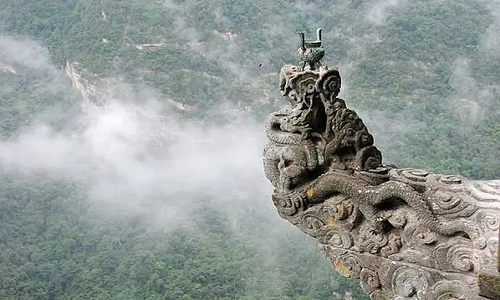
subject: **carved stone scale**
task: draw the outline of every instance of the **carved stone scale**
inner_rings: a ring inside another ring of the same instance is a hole
[[[285,65],[280,71],[280,92],[291,104],[270,115],[266,124],[266,133],[269,140],[263,154],[265,172],[274,187],[272,198],[280,216],[287,220],[318,241],[321,249],[334,268],[343,276],[359,280],[362,288],[373,299],[423,299],[427,300],[464,299],[500,299],[500,275],[497,261],[500,208],[500,180],[484,181],[473,181],[457,176],[433,174],[423,170],[394,168],[383,165],[381,152],[375,147],[373,137],[355,111],[348,109],[344,100],[337,98],[342,84],[338,70],[319,65],[322,55],[320,29],[318,35],[319,43],[305,43],[303,38],[299,50],[302,66]],[[303,55],[316,51],[319,56]],[[316,48],[306,48],[311,44]]]

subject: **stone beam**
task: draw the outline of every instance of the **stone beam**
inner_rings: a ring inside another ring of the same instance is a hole
[[[302,66],[285,65],[280,72],[280,91],[290,104],[281,110],[270,115],[266,124],[266,133],[269,140],[263,154],[265,174],[274,186],[272,198],[280,216],[317,240],[321,250],[334,268],[342,275],[359,281],[364,291],[373,299],[468,299],[500,299],[500,283],[498,242],[500,207],[500,180],[474,181],[459,176],[435,174],[422,170],[386,166],[382,162],[382,154],[374,145],[374,139],[356,112],[348,108],[344,100],[338,97],[341,85],[341,78],[338,70],[321,66],[322,49],[311,49],[304,46],[313,44],[303,42],[300,51]],[[320,56],[314,56],[315,50]]]

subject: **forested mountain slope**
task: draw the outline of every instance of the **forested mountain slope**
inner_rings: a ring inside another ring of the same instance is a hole
[[[480,178],[500,178],[498,159],[500,148],[499,71],[498,38],[500,2],[483,0],[395,1],[310,1],[72,0],[0,0],[0,295],[1,299],[342,299],[349,292],[356,299],[365,299],[359,287],[334,273],[309,239],[279,219],[270,202],[270,187],[263,176],[260,154],[264,142],[263,119],[270,111],[285,103],[277,91],[277,72],[284,63],[297,63],[298,30],[311,35],[321,26],[326,50],[325,65],[338,66],[343,77],[342,93],[348,106],[360,112],[388,163]]]

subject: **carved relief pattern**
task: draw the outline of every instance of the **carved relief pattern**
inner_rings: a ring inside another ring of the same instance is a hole
[[[469,181],[459,176],[433,174],[423,170],[390,168],[383,165],[381,152],[374,146],[374,139],[356,112],[347,108],[345,101],[337,97],[341,86],[339,71],[322,67],[305,70],[297,66],[285,65],[280,72],[280,88],[282,95],[289,99],[290,106],[270,115],[266,125],[266,132],[269,142],[263,153],[265,173],[275,188],[272,199],[280,215],[309,235],[317,239],[325,256],[341,275],[359,280],[362,288],[373,299],[486,299],[476,295],[478,287],[475,272],[496,270],[500,208],[500,181]]]

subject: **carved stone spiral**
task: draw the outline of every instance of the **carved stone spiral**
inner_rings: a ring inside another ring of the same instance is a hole
[[[438,239],[438,235],[425,227],[419,226],[408,226],[405,231],[404,235],[406,244],[418,246],[423,245],[429,245],[435,243]]]
[[[395,254],[399,252],[401,247],[402,247],[401,239],[398,235],[391,234],[390,236],[389,234],[389,239],[387,245],[386,245],[380,249],[380,255],[383,257],[388,257],[393,254]]]
[[[380,151],[374,146],[367,146],[362,148],[357,152],[355,160],[356,160],[356,165],[358,170],[362,170],[366,171],[380,167],[382,163],[382,155]]]
[[[341,85],[341,78],[339,72],[333,69],[329,70],[320,77],[316,84],[316,89],[319,93],[323,94],[326,99],[334,99],[339,94]]]
[[[332,212],[331,216],[336,220],[343,220],[347,218],[352,214],[354,206],[351,202],[346,201],[336,205],[334,210],[332,210]]]
[[[433,199],[435,204],[441,209],[447,211],[455,208],[461,203],[461,199],[459,197],[455,197],[449,193],[447,193],[443,191],[439,191],[434,194],[434,195]]]
[[[420,192],[424,192],[426,187],[425,184],[427,180],[428,172],[424,170],[408,168],[402,169],[391,169],[389,172],[389,176],[391,180],[399,181],[405,183],[414,188]]]
[[[418,169],[404,169],[401,174],[406,178],[411,180],[421,182],[425,182],[426,180],[426,178],[429,174],[429,172],[424,170]]]
[[[406,297],[415,297],[415,299],[419,299],[421,295],[422,291],[426,290],[430,284],[429,281],[429,276],[426,272],[421,269],[411,267],[409,266],[403,265],[394,270],[392,275],[391,282],[392,290],[394,291],[395,295],[400,297],[400,299],[408,299]]]
[[[469,300],[478,299],[476,296],[471,294],[471,287],[463,284],[463,282],[451,280],[445,280],[438,282],[431,287],[423,300]]]
[[[474,269],[474,264],[472,260],[472,255],[471,251],[470,251],[464,247],[455,246],[455,247],[450,248],[450,250],[448,253],[448,260],[451,260],[451,265],[457,269],[463,271],[473,271]]]
[[[461,271],[466,272],[474,270],[473,254],[473,250],[471,246],[469,241],[463,238],[457,238],[444,243],[439,245],[435,247],[434,254],[437,262],[441,270],[446,271]]]
[[[493,212],[489,211],[485,211],[478,214],[477,213],[476,219],[478,223],[479,223],[482,230],[487,231],[498,231],[499,229],[499,217],[498,213]]]
[[[304,72],[291,79],[291,85],[294,90],[301,96],[314,93],[316,90],[316,84],[318,77],[319,76],[315,73],[309,72]]]
[[[381,286],[381,285],[377,272],[369,268],[365,268],[361,270],[360,275],[360,280],[361,286],[365,293],[369,294],[373,292],[379,287]]]
[[[380,232],[378,233],[372,233],[367,230],[366,230],[364,235],[361,237],[363,241],[360,245],[360,249],[367,252],[372,254],[376,254],[379,253],[380,249],[388,244],[389,240],[389,238],[387,235]]]
[[[330,245],[333,247],[339,248],[348,249],[352,247],[354,243],[354,241],[350,233],[349,232],[332,229],[328,230],[326,230],[326,232],[322,234],[322,238],[318,239],[321,243],[325,243]]]
[[[361,271],[363,268],[363,264],[361,260],[356,256],[350,253],[338,256],[333,263],[334,267],[338,271],[340,275],[349,278],[359,279]]]
[[[318,232],[322,227],[326,225],[326,224],[319,216],[312,214],[305,214],[305,215],[301,217],[300,228],[307,234],[313,237],[317,237],[318,236]]]
[[[356,226],[356,222],[360,217],[360,213],[356,206],[351,201],[347,199],[339,203],[335,205],[330,203],[324,205],[326,209],[322,212],[326,217],[326,222],[337,227],[340,227],[346,230],[350,230]],[[343,199],[346,199],[344,196]]]
[[[440,181],[447,184],[460,184],[462,183],[462,179],[460,176],[454,175],[443,175],[442,177],[441,175]]]
[[[494,180],[490,181],[476,181],[471,183],[468,187],[468,191],[472,197],[478,201],[483,202],[494,202],[498,203],[500,200],[500,180]]]
[[[286,216],[291,216],[296,214],[297,212],[305,210],[307,206],[306,199],[305,195],[299,193],[295,193],[291,195],[290,194],[274,193],[272,196],[273,203],[277,208],[279,213]]]
[[[434,208],[434,212],[439,215],[444,215],[448,218],[470,217],[479,208],[464,200],[463,196],[453,192],[442,190],[444,191],[437,191],[429,196],[432,200]]]

